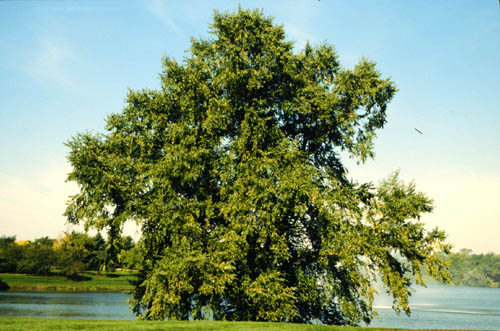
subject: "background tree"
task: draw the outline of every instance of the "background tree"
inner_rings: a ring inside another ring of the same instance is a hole
[[[411,274],[422,284],[421,267],[440,280],[447,277],[445,266],[437,254],[448,249],[443,231],[426,231],[419,219],[421,214],[432,211],[432,201],[410,184],[400,183],[396,173],[378,186],[355,183],[348,178],[340,156],[341,151],[362,162],[373,156],[373,139],[385,123],[387,106],[397,90],[391,80],[382,78],[372,62],[362,59],[352,70],[342,67],[332,46],[326,44],[314,47],[307,44],[302,52],[294,53],[292,43],[285,40],[285,31],[259,12],[239,9],[235,14],[215,13],[211,39],[193,39],[190,53],[181,64],[171,58],[164,58],[160,90],[129,91],[124,112],[107,117],[107,134],[79,134],[69,141],[69,160],[73,168],[67,179],[79,183],[80,191],[71,200],[66,213],[69,221],[108,231],[116,239],[127,219],[141,224],[144,262],[133,300],[134,310],[140,317],[148,319],[179,318],[205,318],[209,312],[214,319],[307,322],[319,321],[329,324],[355,324],[372,319],[373,283],[378,276],[394,298],[394,309],[409,312],[408,300]]]
[[[69,278],[78,278],[83,271],[90,270],[100,271],[106,263],[104,253],[106,245],[104,240],[100,234],[93,237],[86,233],[82,233],[73,231],[70,233],[65,233],[64,237],[58,242],[57,249],[59,260],[58,265],[62,273]]]
[[[73,232],[65,234],[64,238],[60,242],[57,248],[59,256],[59,264],[64,274],[70,273],[66,276],[75,276],[85,270],[91,270],[101,272],[109,272],[120,266],[118,258],[118,254],[123,251],[123,254],[134,246],[133,239],[129,236],[110,238],[106,241],[99,232],[95,236],[91,236],[87,233]]]
[[[118,257],[119,263],[122,268],[137,270],[141,269],[143,262],[143,252],[144,250],[142,242],[137,243],[132,246],[123,246],[126,247],[122,249]]]
[[[500,255],[491,253],[485,254],[473,254],[470,249],[463,249],[456,253],[452,253],[444,257],[450,264],[451,284],[461,286],[494,287],[500,287]]]
[[[58,257],[53,247],[55,240],[47,237],[43,237],[37,239],[22,246],[23,254],[18,264],[17,272],[21,273],[43,275],[49,275],[58,262]]]
[[[100,233],[98,233],[92,237],[87,235],[87,237],[84,243],[85,248],[88,253],[84,263],[86,264],[88,270],[98,271],[102,271],[105,267],[107,259],[106,256],[106,241]]]
[[[11,236],[7,237],[3,235],[0,239],[0,273],[13,273],[17,271],[18,262],[21,260],[23,254],[22,247],[16,244],[16,236]]]
[[[85,270],[86,268],[84,261],[86,254],[84,247],[80,243],[76,237],[78,233],[73,232],[71,233],[65,233],[63,238],[59,242],[56,247],[58,256],[58,266],[62,274],[71,279],[78,278],[79,274]]]

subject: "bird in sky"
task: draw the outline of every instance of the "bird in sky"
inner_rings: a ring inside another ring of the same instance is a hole
[[[423,132],[422,132],[416,128],[414,129],[419,133],[423,135]]]

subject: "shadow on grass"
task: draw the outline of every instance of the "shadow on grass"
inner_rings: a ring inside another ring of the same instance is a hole
[[[0,279],[0,291],[6,291],[10,289],[10,286],[5,282]]]
[[[80,275],[70,275],[72,276],[67,276],[68,279],[74,281],[78,282],[83,281],[90,281],[92,278],[88,276]]]

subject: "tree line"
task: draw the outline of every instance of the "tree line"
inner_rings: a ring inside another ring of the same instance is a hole
[[[77,278],[82,271],[95,271],[101,273],[118,269],[125,269],[140,270],[142,261],[142,243],[135,243],[130,236],[122,236],[115,245],[114,249],[110,249],[110,245],[100,233],[93,236],[81,232],[65,233],[61,239],[53,239],[46,236],[30,241],[17,241],[15,236],[0,236],[0,273],[19,273],[37,275],[50,275],[56,272],[70,278]],[[490,287],[500,287],[500,255],[492,253],[484,254],[475,254],[469,249],[463,249],[458,252],[441,255],[444,261],[448,261],[451,278],[450,285],[459,286]],[[114,256],[110,256],[111,251],[118,253]]]
[[[60,239],[54,239],[47,237],[43,237],[30,241],[16,241],[16,236],[0,236],[0,273],[19,273],[37,275],[50,275],[57,272],[71,279],[78,278],[83,271],[95,271],[102,273],[113,271],[117,268],[137,269],[141,262],[140,244],[136,244],[130,236],[122,236],[115,240],[107,242],[99,232],[94,236],[74,231],[66,234]]]
[[[471,249],[463,249],[456,253],[451,253],[443,257],[445,260],[449,261],[450,266],[449,270],[451,275],[451,285],[462,286],[489,287],[500,287],[500,255],[492,253],[484,254],[473,254]]]

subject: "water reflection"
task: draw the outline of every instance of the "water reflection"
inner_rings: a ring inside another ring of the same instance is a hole
[[[128,308],[127,300],[129,295],[122,293],[97,293],[93,292],[77,293],[73,292],[69,293],[49,293],[45,292],[41,293],[28,293],[4,292],[0,294],[0,316],[34,317],[57,318],[90,319],[129,320],[135,319],[135,317]]]

